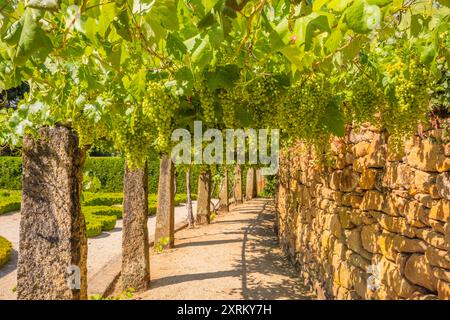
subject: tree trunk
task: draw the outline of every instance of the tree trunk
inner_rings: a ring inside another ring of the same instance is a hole
[[[255,169],[253,168],[249,168],[247,172],[246,183],[246,200],[250,200],[256,197],[256,178]]]
[[[40,130],[41,137],[36,140],[28,136],[24,137],[23,150],[23,182],[19,253],[17,277],[17,294],[19,300],[38,299],[52,300],[57,299],[77,300],[87,298],[87,244],[85,220],[81,212],[80,200],[85,152],[78,147],[78,137],[71,129],[61,126],[56,126],[51,128],[44,128]]]
[[[224,176],[223,177],[220,189],[219,200],[219,206],[218,210],[224,212],[228,212],[229,210],[229,205],[228,186],[228,168],[225,166]]]
[[[158,189],[158,203],[156,219],[155,241],[155,245],[163,245],[163,248],[172,248],[174,245],[174,172],[174,166],[171,159],[168,155],[163,155],[160,164],[160,171]]]
[[[190,183],[190,179],[191,169],[190,166],[186,172],[186,185],[187,203],[188,219],[189,227],[193,227],[195,223],[193,212],[192,203],[191,193],[190,188],[191,188]]]
[[[211,201],[211,172],[208,168],[206,171],[200,173],[198,183],[198,187],[197,210],[197,224],[203,224],[210,223],[211,213],[210,203]]]
[[[147,163],[142,169],[138,168],[131,169],[125,162],[124,189],[123,222],[122,247],[122,269],[121,273],[122,279],[122,284],[124,289],[133,288],[138,291],[142,291],[149,288],[150,278],[149,248],[148,230],[147,226],[148,214],[148,178]]]
[[[236,165],[235,167],[234,180],[234,199],[236,204],[239,204],[243,202],[242,183],[242,171],[240,165]]]

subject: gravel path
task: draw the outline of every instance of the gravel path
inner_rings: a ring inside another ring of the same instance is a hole
[[[185,229],[178,232],[175,247],[160,254],[152,253],[151,260],[151,289],[134,297],[138,299],[172,299],[176,300],[191,299],[243,299],[247,300],[258,299],[314,299],[313,295],[302,287],[297,273],[280,249],[273,227],[275,216],[273,211],[266,200],[256,199],[235,207],[228,213],[219,215],[212,224],[193,229]],[[117,288],[115,294],[119,293],[122,288]]]
[[[18,249],[19,247],[19,234],[20,216],[19,212],[8,213],[0,216],[0,235],[12,242],[14,251],[11,260],[7,264],[0,268],[0,300],[11,299],[16,299],[16,295],[13,291],[16,285]],[[115,229],[108,232],[104,232],[97,237],[88,239],[88,279],[95,274],[107,263],[115,256],[121,252],[122,220],[118,220]],[[187,215],[187,207],[183,204],[175,207],[175,224],[186,221]],[[148,218],[148,227],[150,238],[154,235],[155,225],[155,216]],[[193,206],[194,214],[196,211],[196,201],[193,201]]]

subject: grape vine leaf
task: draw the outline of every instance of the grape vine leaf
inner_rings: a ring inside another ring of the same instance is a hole
[[[2,40],[9,45],[13,46],[18,44],[23,27],[23,18],[21,18],[21,19],[13,23],[7,30],[4,35],[3,34]]]
[[[38,17],[35,17],[31,9],[27,9],[24,18],[24,22],[17,49],[16,54],[14,58],[14,62],[18,64],[23,64],[35,53],[43,49],[51,50],[52,44],[50,40],[45,33],[40,27],[37,21]]]
[[[183,56],[187,53],[187,49],[185,45],[176,35],[172,33],[168,33],[167,36],[166,40],[167,50],[169,54],[170,54],[176,59],[181,61]]]
[[[328,21],[328,17],[325,15],[318,15],[318,16],[309,21],[306,28],[305,39],[305,50],[308,51],[311,49],[314,36],[317,30],[326,32],[331,33],[331,32]]]
[[[174,76],[174,80],[168,82],[166,85],[175,95],[181,96],[183,95],[188,96],[192,95],[194,84],[194,79],[193,75],[191,71],[188,67],[184,66],[177,70]]]
[[[379,7],[375,5],[370,5],[364,0],[355,0],[351,6],[345,11],[345,19],[349,28],[353,30],[354,32],[364,34],[369,32],[375,28],[380,21],[381,17],[381,12]]]
[[[207,84],[210,90],[215,90],[221,88],[229,89],[233,86],[235,82],[239,79],[240,75],[240,70],[238,66],[234,64],[228,64],[228,65],[216,67],[216,70],[212,71],[204,71],[204,75]]]

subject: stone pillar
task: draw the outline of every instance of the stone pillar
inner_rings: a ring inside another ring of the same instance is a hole
[[[19,253],[17,277],[17,296],[19,300],[29,300],[33,299],[52,300],[60,299],[75,300],[87,298],[87,243],[85,221],[81,211],[80,198],[85,152],[78,147],[78,136],[70,129],[63,126],[56,126],[51,128],[42,128],[38,139],[26,136],[23,142],[23,182]]]
[[[208,170],[201,172],[198,179],[198,187],[197,210],[197,216],[196,220],[197,224],[201,224],[210,223],[211,209],[210,210],[211,202],[211,173],[209,169]]]
[[[148,175],[147,164],[142,168],[130,168],[125,162],[124,181],[123,227],[122,242],[122,268],[121,272],[122,280],[122,285],[124,289],[133,288],[138,291],[142,291],[149,288],[150,280],[149,245],[147,222],[148,218]]]
[[[174,245],[174,172],[174,166],[169,155],[163,155],[160,164],[160,171],[158,189],[158,204],[156,218],[155,245],[157,244],[168,243],[162,247],[172,248]]]
[[[228,183],[228,170],[226,166],[225,168],[224,175],[221,183],[219,197],[219,205],[218,210],[224,212],[228,212],[229,210],[229,204]]]
[[[247,172],[246,183],[246,200],[250,200],[256,197],[256,178],[255,169],[253,168],[249,168]]]
[[[243,202],[242,183],[242,171],[240,165],[236,165],[235,167],[234,180],[234,190],[233,195],[234,193],[234,199],[236,204],[239,204]]]
[[[261,169],[257,169],[256,172],[256,177],[257,195],[258,195],[262,194],[265,188],[266,184],[266,178],[261,173]]]

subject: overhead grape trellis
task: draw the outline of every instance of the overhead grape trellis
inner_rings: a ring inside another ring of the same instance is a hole
[[[58,122],[69,124],[78,132],[82,145],[98,144],[121,150],[131,162],[141,163],[151,147],[163,152],[168,150],[171,130],[175,127],[190,127],[193,120],[203,120],[208,126],[225,127],[276,127],[292,138],[316,139],[330,134],[342,135],[345,123],[377,119],[393,133],[402,136],[410,132],[428,114],[430,98],[434,94],[444,107],[448,106],[449,14],[448,1],[396,0],[256,0],[163,0],[159,1],[139,0],[41,0],[13,1],[1,0],[0,5],[0,88],[7,89],[27,80],[31,89],[17,111],[1,109],[0,144],[20,145],[22,135],[44,125]]]

